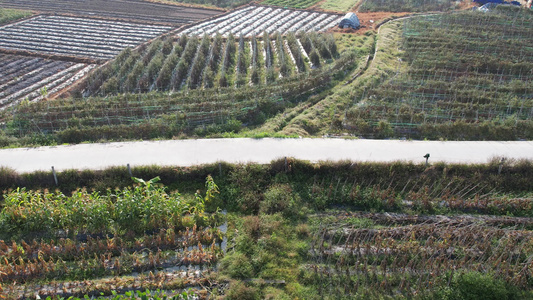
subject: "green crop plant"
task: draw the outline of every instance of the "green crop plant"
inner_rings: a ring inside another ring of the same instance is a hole
[[[11,234],[44,231],[50,233],[55,230],[66,230],[75,232],[104,233],[114,233],[126,230],[132,230],[136,232],[179,226],[182,218],[187,215],[199,220],[205,219],[205,205],[215,197],[218,188],[210,175],[206,183],[207,192],[204,198],[197,193],[193,201],[187,201],[177,193],[168,194],[163,186],[157,186],[158,177],[146,181],[139,179],[134,179],[139,185],[115,191],[108,191],[106,195],[101,195],[96,192],[90,193],[85,190],[78,190],[69,197],[60,192],[36,191],[29,191],[19,188],[4,196],[4,205],[0,214],[0,226],[2,232]]]

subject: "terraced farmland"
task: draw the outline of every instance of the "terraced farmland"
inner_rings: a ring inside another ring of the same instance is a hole
[[[240,130],[242,124],[260,124],[267,118],[316,94],[332,87],[335,78],[355,67],[357,57],[351,53],[342,55],[332,63],[304,73],[298,73],[291,76],[277,78],[273,75],[274,84],[243,85],[237,89],[233,86],[221,87],[188,89],[176,92],[125,93],[114,96],[59,99],[54,101],[34,103],[28,106],[18,107],[16,115],[2,114],[0,118],[9,123],[5,131],[8,135],[21,136],[44,133],[63,142],[77,143],[87,140],[102,138],[112,139],[139,138],[147,139],[157,137],[171,138],[182,133],[196,131],[198,135],[213,132]],[[87,83],[100,82],[98,78],[89,75]]]
[[[381,134],[417,137],[461,139],[495,139],[499,140],[525,138],[533,139],[533,36],[531,29],[533,22],[533,12],[519,8],[501,7],[489,13],[467,12],[411,18],[402,22],[403,35],[398,45],[402,52],[396,54],[395,65],[389,66],[389,79],[360,95],[357,104],[347,112],[346,126],[355,132],[365,135]],[[378,56],[386,57],[393,47],[378,51]]]
[[[259,35],[266,31],[269,34],[276,32],[283,34],[290,32],[302,31],[306,32],[315,31],[326,31],[339,23],[343,16],[335,14],[319,12],[284,9],[280,8],[263,6],[256,6],[252,5],[236,10],[229,14],[206,21],[187,29],[182,32],[191,35],[200,35],[207,34],[213,36],[217,33],[227,36],[229,33],[246,36]]]
[[[530,255],[533,250],[531,224],[531,218],[497,217],[483,215],[475,217],[466,215],[454,216],[415,216],[393,213],[339,213],[339,214],[322,216],[320,225],[313,238],[307,270],[315,275],[310,277],[311,282],[324,288],[319,290],[320,296],[326,297],[331,294],[360,295],[360,286],[364,286],[368,298],[381,298],[374,295],[383,294],[393,297],[413,298],[435,287],[451,285],[451,276],[473,276],[467,272],[480,272],[493,275],[506,284],[526,290],[531,286],[527,279],[531,277]],[[464,277],[457,280],[469,280]],[[477,293],[471,290],[466,293]]]
[[[30,19],[0,27],[0,49],[53,55],[95,59],[95,60],[112,58],[126,47],[134,47],[171,29],[169,26],[148,25],[74,17],[43,15]]]
[[[15,104],[22,100],[37,101],[55,93],[67,87],[75,81],[81,78],[97,65],[92,64],[78,63],[34,57],[0,54],[0,89],[0,110]]]
[[[72,197],[59,193],[17,191],[11,194],[5,194],[5,205],[0,213],[2,232],[0,243],[0,279],[3,295],[9,295],[8,299],[22,299],[32,297],[38,294],[42,297],[57,296],[110,295],[112,291],[122,293],[129,290],[164,288],[169,290],[197,286],[210,286],[208,276],[221,254],[223,228],[218,228],[214,219],[222,220],[222,213],[209,214],[204,211],[204,204],[215,196],[207,197],[192,201],[186,201],[177,193],[166,194],[163,189],[145,186],[124,189],[114,195],[102,196],[81,191],[74,192]],[[23,234],[27,241],[11,239],[18,233]],[[37,231],[43,239],[30,239]],[[211,181],[214,187],[209,190],[214,193],[218,192],[215,183]],[[28,197],[29,202],[22,200],[18,197]],[[10,218],[22,212],[19,217]],[[60,279],[67,280],[58,284]]]
[[[97,17],[147,23],[160,23],[176,26],[192,23],[215,16],[223,12],[221,10],[165,4],[139,0],[100,0],[82,1],[60,0],[45,0],[41,1],[25,0],[0,0],[0,7],[33,10],[33,11],[54,13],[61,12],[80,16]]]
[[[172,38],[154,40],[152,44],[139,51],[124,50],[114,62],[91,74],[79,88],[85,96],[96,95],[105,96],[110,94],[189,89],[262,85],[266,83],[274,83],[277,79],[294,76],[334,61],[338,56],[335,41],[332,35],[312,33],[289,34],[285,39],[279,34],[271,36],[265,33],[261,39],[254,37],[246,39],[242,36],[235,38],[232,34],[225,40],[220,34],[212,38],[206,34],[201,38],[194,36],[189,38],[184,34],[175,43]]]

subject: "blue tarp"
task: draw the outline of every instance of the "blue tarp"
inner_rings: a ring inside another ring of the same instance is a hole
[[[350,12],[345,15],[345,16],[341,21],[339,24],[339,26],[340,28],[349,27],[356,29],[360,27],[360,22],[358,18],[355,13],[351,12]]]
[[[500,4],[507,4],[520,6],[521,4],[518,2],[517,1],[507,2],[503,0],[474,0],[474,2],[483,5],[485,5],[489,3]]]

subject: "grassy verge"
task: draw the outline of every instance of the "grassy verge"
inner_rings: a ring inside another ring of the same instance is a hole
[[[182,193],[191,194],[203,187],[203,180],[210,174],[222,186],[219,200],[213,205],[237,211],[246,211],[257,212],[262,198],[260,194],[267,188],[281,181],[290,185],[300,193],[300,197],[312,208],[322,208],[332,205],[346,205],[368,209],[373,205],[378,210],[386,206],[387,199],[393,200],[393,206],[398,204],[400,210],[410,210],[416,203],[396,203],[395,199],[423,198],[428,196],[445,201],[452,199],[451,194],[463,200],[471,199],[476,194],[484,195],[489,200],[505,201],[501,194],[527,195],[533,190],[531,166],[531,162],[506,160],[500,169],[499,159],[487,164],[466,166],[440,163],[428,168],[410,163],[362,163],[342,162],[338,163],[324,162],[315,164],[303,161],[288,159],[286,166],[283,160],[275,161],[267,165],[249,165],[215,164],[186,168],[149,166],[132,168],[133,176],[148,179],[159,176],[162,183],[171,190],[178,190]],[[115,167],[100,171],[81,171],[69,170],[57,174],[59,185],[55,186],[51,172],[39,172],[19,174],[3,167],[0,173],[0,190],[6,191],[20,186],[35,190],[61,190],[64,194],[69,194],[81,187],[102,192],[108,189],[128,187],[133,184],[126,167]],[[520,201],[510,199],[504,205],[507,211],[527,215],[528,200],[524,202],[523,208]],[[436,201],[431,203],[431,209],[447,211],[445,207],[461,209],[456,203],[451,206],[443,206]],[[384,192],[373,196],[374,204],[365,202],[367,196],[364,191],[377,190]],[[480,211],[496,210],[492,213],[498,213],[496,207],[490,207],[487,202],[478,202]],[[360,199],[350,193],[360,189]],[[512,211],[513,205],[519,205]],[[426,191],[426,186],[432,190]]]

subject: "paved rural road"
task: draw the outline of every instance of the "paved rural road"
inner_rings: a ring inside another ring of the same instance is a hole
[[[249,162],[266,163],[284,156],[313,161],[326,160],[342,160],[386,162],[400,160],[421,163],[425,161],[423,155],[430,153],[430,162],[441,161],[459,163],[484,163],[497,156],[519,159],[533,159],[533,142],[450,142],[428,141],[370,140],[360,139],[356,140],[334,139],[267,139],[214,139],[126,142],[31,148],[5,149],[0,151],[0,166],[6,166],[21,172],[29,172],[37,170],[49,170],[53,165],[57,171],[69,169],[101,169],[112,166],[129,164],[133,166],[157,164],[166,165],[187,166],[221,161],[232,162]]]

